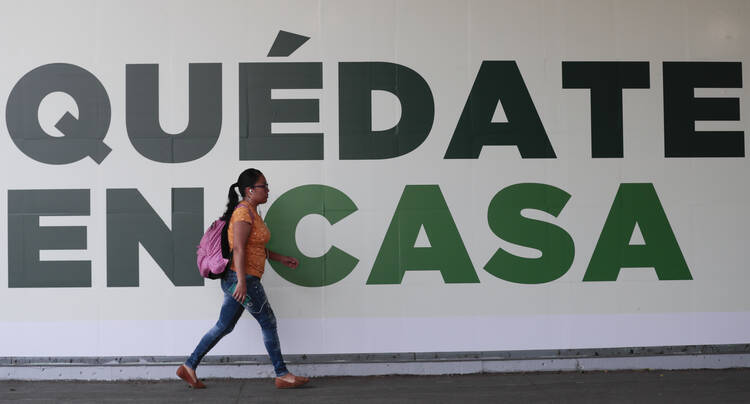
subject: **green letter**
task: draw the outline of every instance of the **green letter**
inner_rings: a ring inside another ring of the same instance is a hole
[[[550,282],[564,275],[571,266],[574,256],[574,242],[568,233],[558,226],[542,221],[526,218],[520,214],[526,209],[534,209],[543,211],[557,217],[570,198],[570,194],[558,188],[545,184],[523,183],[510,186],[498,192],[490,203],[488,210],[488,220],[491,230],[500,238],[510,243],[540,250],[543,255],[539,258],[529,258],[519,257],[503,250],[499,249],[484,267],[490,274],[507,281],[524,284],[536,284]]]
[[[269,209],[266,216],[266,222],[273,236],[267,247],[277,252],[294,256],[299,259],[299,268],[291,269],[275,261],[271,261],[271,265],[276,272],[289,282],[302,286],[315,287],[331,285],[346,277],[356,266],[359,260],[334,246],[325,254],[319,257],[307,257],[299,251],[295,237],[297,225],[301,219],[310,214],[317,214],[323,216],[333,225],[356,211],[357,207],[349,197],[337,189],[323,185],[304,185],[285,192]]]
[[[634,183],[632,184],[621,184],[603,229],[584,277],[582,281],[615,281],[622,267],[654,267],[659,280],[692,280],[691,275],[652,183]],[[629,245],[636,223],[640,228],[645,244],[641,245]]]
[[[479,283],[478,278],[438,185],[407,185],[402,195],[379,252],[368,280],[366,284],[400,284],[406,270],[439,270],[445,283]],[[415,243],[422,226],[430,241],[431,247],[414,247]]]

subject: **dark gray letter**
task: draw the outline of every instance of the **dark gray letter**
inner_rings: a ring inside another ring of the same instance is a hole
[[[190,63],[189,68],[189,111],[188,124],[185,130],[178,134],[170,134],[163,131],[159,121],[158,64],[126,64],[126,123],[128,135],[135,149],[142,155],[154,161],[166,163],[180,163],[196,160],[207,154],[214,146],[219,138],[222,120],[222,79],[220,63]]]
[[[172,227],[171,231],[151,207],[137,189],[107,189],[107,286],[139,286],[139,244],[145,248],[172,282],[175,286],[203,286],[203,279],[197,270],[195,257],[196,249],[203,232],[203,188],[173,188],[172,193]]]
[[[293,133],[273,134],[271,130],[271,122],[319,122],[319,101],[315,99],[271,99],[271,89],[322,89],[322,63],[239,63],[239,89],[240,145],[239,156],[240,160],[323,160],[323,133]]]
[[[694,98],[694,88],[742,88],[742,70],[740,62],[663,62],[665,157],[745,157],[744,131],[707,131],[695,132],[695,121],[740,120],[739,98]]]
[[[550,142],[517,66],[514,61],[483,61],[444,158],[449,159],[474,159],[478,158],[482,148],[488,145],[516,145],[523,158],[556,158],[555,153]],[[495,123],[491,121],[496,108],[501,99],[508,123]]]
[[[562,62],[563,88],[585,88],[590,89],[592,158],[623,158],[623,118],[622,89],[627,88],[649,88],[649,62]]]
[[[18,148],[26,155],[40,162],[50,164],[69,164],[90,156],[96,163],[101,163],[111,150],[103,141],[109,126],[111,115],[110,103],[105,89],[96,77],[86,70],[71,64],[56,63],[41,66],[24,75],[16,84],[10,93],[6,109],[6,120],[10,136]],[[56,127],[66,136],[54,137],[44,132],[38,121],[38,111],[40,104],[45,97],[54,92],[63,92],[71,96],[78,106],[79,114],[78,119],[68,112],[57,122]]]
[[[434,118],[434,102],[432,93],[426,81],[416,72],[402,65],[383,62],[339,62],[339,154],[341,159],[386,159],[404,155],[412,151],[422,144],[430,132]],[[372,90],[387,91],[395,95],[401,103],[402,112],[399,122],[391,129],[380,131],[372,131]]]
[[[69,190],[8,190],[8,287],[13,288],[67,287],[91,287],[91,261],[39,261],[39,250],[75,250],[87,248],[87,228],[82,226],[60,226],[39,227],[39,216],[88,216],[90,212],[90,191],[87,189]]]

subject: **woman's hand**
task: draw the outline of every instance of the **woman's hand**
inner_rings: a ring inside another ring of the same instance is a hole
[[[234,292],[233,291],[232,297],[237,301],[242,304],[245,298],[246,294],[246,280],[242,279],[243,280],[238,280],[238,282]]]
[[[285,256],[283,256],[279,261],[284,265],[292,269],[296,269],[298,267],[299,263],[297,259],[293,257]]]

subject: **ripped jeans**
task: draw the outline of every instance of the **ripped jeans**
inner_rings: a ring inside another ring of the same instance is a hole
[[[224,293],[224,300],[217,323],[204,335],[193,352],[185,363],[189,368],[196,369],[200,362],[207,352],[215,346],[221,338],[231,332],[245,309],[249,311],[261,326],[264,344],[278,378],[288,373],[286,366],[281,353],[275,316],[269,304],[264,290],[258,277],[250,276],[246,277],[247,294],[250,298],[250,303],[246,308],[231,297],[230,288],[237,283],[237,275],[234,271],[226,270],[224,275],[221,279],[221,286]]]

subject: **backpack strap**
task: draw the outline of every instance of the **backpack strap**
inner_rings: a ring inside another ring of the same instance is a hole
[[[221,232],[221,243],[222,257],[231,261],[232,255],[232,251],[229,246],[228,233],[228,229],[229,225],[225,221],[223,228]]]
[[[233,250],[229,248],[229,236],[228,234],[229,222],[226,222],[222,231],[222,238],[221,242],[222,248],[222,256],[230,260],[227,267],[230,265],[233,257]],[[251,217],[251,227],[254,223],[254,215],[252,211],[243,199],[235,208],[236,211],[241,205],[245,207],[248,211]]]

